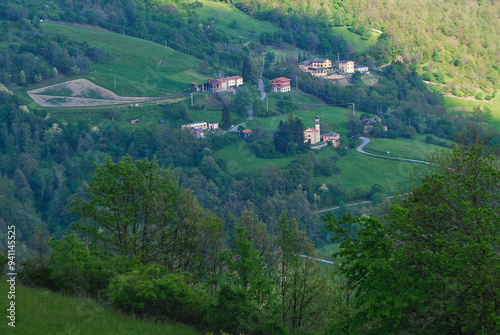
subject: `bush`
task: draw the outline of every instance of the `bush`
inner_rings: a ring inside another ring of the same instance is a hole
[[[194,287],[188,284],[188,278],[184,275],[180,273],[175,274],[169,273],[167,268],[156,265],[150,265],[116,277],[110,286],[110,299],[112,304],[123,311],[134,313],[140,316],[146,316],[165,317],[171,320],[176,321],[193,324],[199,324],[203,319],[208,299],[206,292],[200,288]]]
[[[61,240],[51,239],[48,243],[54,250],[50,260],[50,265],[42,265],[37,269],[50,275],[50,280],[46,283],[50,283],[55,290],[73,294],[87,294],[93,297],[99,296],[100,292],[107,288],[111,274],[107,266],[105,266],[101,259],[91,254],[85,243],[80,240],[75,232],[71,232],[63,236]]]

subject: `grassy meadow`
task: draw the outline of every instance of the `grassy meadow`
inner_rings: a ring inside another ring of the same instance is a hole
[[[199,82],[205,80],[206,76],[196,71],[201,61],[196,58],[152,42],[112,32],[102,29],[50,22],[43,22],[42,26],[44,30],[51,33],[64,35],[78,42],[86,42],[92,47],[99,47],[107,50],[111,60],[103,64],[92,63],[92,72],[81,76],[122,96],[160,96],[188,89],[192,81]]]
[[[254,19],[231,5],[226,4],[222,2],[217,2],[206,0],[198,0],[203,6],[196,9],[196,12],[199,16],[201,20],[210,23],[212,21],[216,28],[223,30],[235,37],[243,42],[247,42],[254,37],[255,33],[261,33],[266,32],[271,33],[276,32],[282,29],[270,23]],[[232,25],[233,21],[237,22],[236,26]],[[190,0],[185,2],[190,3],[195,2]]]
[[[360,51],[365,48],[376,43],[377,40],[380,35],[372,31],[369,40],[365,40],[361,38],[361,36],[354,33],[348,30],[348,27],[333,27],[332,29],[335,34],[341,36],[345,39],[347,43],[354,47],[356,51]]]
[[[87,299],[70,297],[44,290],[22,286],[17,283],[15,296],[16,316],[15,328],[8,326],[7,311],[9,301],[7,297],[8,288],[6,280],[2,279],[0,283],[0,290],[2,294],[0,301],[0,307],[3,312],[2,322],[0,324],[0,334],[8,335],[13,334],[33,335],[48,334],[67,334],[108,335],[115,334],[126,335],[149,334],[159,334],[194,335],[200,333],[186,325],[178,325],[155,323],[151,321],[145,321],[124,315],[106,306]]]
[[[328,177],[316,177],[316,182],[329,184],[338,182],[348,191],[358,187],[367,192],[373,184],[380,184],[384,189],[385,195],[392,195],[408,187],[410,183],[409,176],[411,171],[415,168],[426,168],[422,164],[378,158],[362,154],[353,149],[348,151],[346,156],[339,158],[336,164],[341,169],[341,174]],[[318,157],[330,157],[337,154],[332,147],[327,147],[318,151]]]
[[[371,138],[371,142],[365,147],[368,151],[371,149],[384,154],[389,151],[391,156],[396,157],[428,161],[427,155],[437,150],[446,150],[445,148],[436,145],[425,143],[426,134],[419,134],[413,139],[399,138],[395,139],[381,138]]]
[[[500,100],[485,101],[487,100],[477,101],[479,100],[466,99],[455,97],[445,96],[445,105],[450,113],[454,113],[473,112],[474,107],[478,106],[482,108],[487,107],[491,110],[491,115],[492,117],[489,123],[484,127],[494,129],[500,131]]]

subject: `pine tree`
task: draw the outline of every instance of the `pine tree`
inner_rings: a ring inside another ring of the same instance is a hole
[[[242,76],[245,82],[247,82],[256,85],[258,80],[258,75],[257,70],[250,57],[246,56],[243,61],[242,72]]]
[[[226,104],[222,109],[221,114],[221,124],[222,128],[227,128],[231,127],[232,123],[232,121],[229,108]]]

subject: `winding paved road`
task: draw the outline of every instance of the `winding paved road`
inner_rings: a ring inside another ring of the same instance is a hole
[[[371,139],[364,137],[359,137],[363,142],[362,144],[357,147],[357,151],[363,154],[364,154],[376,157],[381,157],[381,158],[397,160],[425,164],[431,164],[430,162],[426,161],[410,159],[394,157],[391,157],[380,155],[369,153],[363,150],[363,149],[366,145],[370,143]]]

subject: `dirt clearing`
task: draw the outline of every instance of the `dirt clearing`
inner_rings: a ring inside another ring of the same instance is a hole
[[[78,79],[33,90],[27,92],[30,97],[39,105],[43,107],[84,107],[101,106],[121,104],[134,104],[141,102],[160,99],[163,97],[123,97],[116,94],[109,90],[99,86],[86,79]]]

